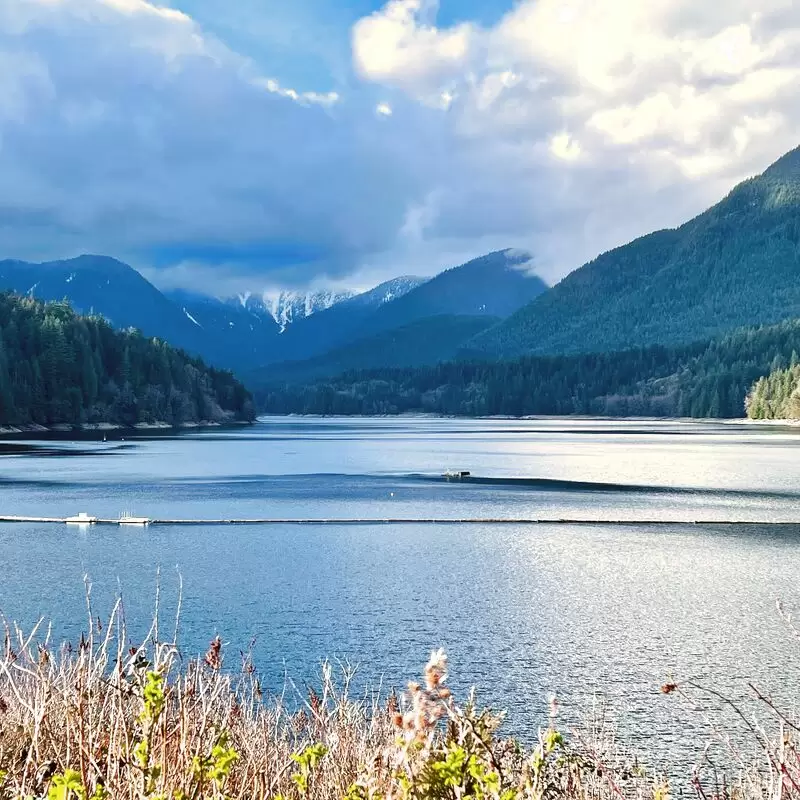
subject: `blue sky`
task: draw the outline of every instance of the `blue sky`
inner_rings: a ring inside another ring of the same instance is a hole
[[[679,0],[522,0],[513,3],[470,0],[295,0],[170,0],[169,6],[146,0],[0,0],[0,256],[40,260],[100,251],[127,260],[161,285],[219,293],[322,286],[367,286],[396,274],[430,274],[496,248],[514,247],[530,251],[534,269],[551,282],[601,252],[656,228],[680,223],[799,143],[800,9],[793,0],[732,0],[721,5]]]
[[[333,83],[352,83],[350,31],[359,19],[381,9],[385,5],[377,0],[350,0],[343,2],[328,0],[212,0],[174,0],[168,4],[185,12],[195,19],[207,30],[225,41],[236,50],[253,58],[269,73],[282,75],[284,81],[318,91],[327,91]],[[496,0],[445,0],[438,5],[437,24],[445,27],[464,22],[474,22],[481,25],[494,25],[513,4]]]

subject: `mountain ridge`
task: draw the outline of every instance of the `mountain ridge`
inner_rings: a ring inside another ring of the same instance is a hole
[[[740,183],[721,201],[677,228],[657,231],[602,254],[565,277],[556,286],[502,322],[468,342],[461,354],[505,358],[527,354],[550,354],[609,351],[654,344],[670,344],[708,338],[745,325],[770,324],[800,316],[800,287],[795,288],[800,270],[800,148],[785,155],[759,175]]]
[[[219,299],[196,291],[176,290],[162,292],[134,268],[112,257],[86,254],[75,258],[36,264],[12,259],[0,261],[0,288],[47,301],[67,299],[79,312],[99,314],[119,329],[136,328],[146,336],[157,337],[220,366],[249,371],[257,366],[316,358],[362,338],[366,341],[355,349],[369,352],[371,336],[410,325],[427,317],[440,319],[431,327],[447,346],[429,341],[431,352],[440,357],[450,346],[486,327],[482,324],[465,324],[461,317],[485,316],[488,324],[546,288],[541,279],[526,275],[519,269],[524,257],[499,251],[449,269],[430,279],[405,274],[388,280],[364,292],[287,292],[269,297],[255,293]],[[446,319],[454,320],[454,330],[446,331]],[[386,341],[402,341],[411,332]],[[419,339],[419,348],[427,344]]]
[[[480,316],[502,318],[532,298],[547,290],[547,285],[536,275],[528,274],[521,268],[531,260],[529,255],[509,250],[493,252],[445,270],[431,278],[422,280],[400,296],[376,306],[365,304],[362,298],[380,290],[392,281],[381,284],[370,292],[352,298],[305,319],[286,331],[277,356],[262,366],[290,361],[297,362],[316,358],[350,344],[370,339],[376,335],[408,326],[427,318],[440,317],[458,318]]]

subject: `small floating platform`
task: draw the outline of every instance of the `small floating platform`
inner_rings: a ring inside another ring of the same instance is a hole
[[[71,524],[84,525],[95,524],[99,521],[97,517],[89,515],[85,512],[81,512],[75,516],[67,517],[65,520],[66,524]]]
[[[146,517],[141,517],[129,515],[123,515],[116,521],[120,525],[124,525],[145,526],[150,524],[152,520]]]
[[[467,470],[446,470],[442,475],[442,477],[449,481],[452,480],[462,480],[470,477],[471,473]]]

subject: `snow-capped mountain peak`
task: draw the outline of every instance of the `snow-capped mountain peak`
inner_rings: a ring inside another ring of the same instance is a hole
[[[265,291],[259,294],[248,292],[239,294],[236,300],[246,309],[256,314],[270,316],[278,326],[280,333],[284,332],[291,324],[353,297],[354,293],[347,291],[323,290],[306,292],[286,291]]]

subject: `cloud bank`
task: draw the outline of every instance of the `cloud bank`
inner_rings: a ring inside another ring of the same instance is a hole
[[[138,0],[0,0],[0,256],[49,259],[89,251],[118,255],[172,284],[203,282],[210,292],[235,287],[377,280],[394,273],[429,273],[495,248],[528,249],[540,274],[553,281],[601,251],[655,228],[679,223],[799,143],[800,9],[790,0],[701,4],[677,0],[521,0],[488,29],[468,21],[437,28],[437,6],[424,0],[393,0],[340,33],[351,41],[353,75],[343,83],[320,75],[320,87],[290,87],[229,47],[183,12]]]

